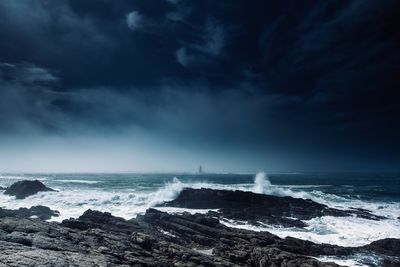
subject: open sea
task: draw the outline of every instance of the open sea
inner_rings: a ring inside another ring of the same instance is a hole
[[[326,174],[309,174],[305,173],[273,174],[267,175],[263,173],[253,174],[144,174],[108,174],[0,174],[0,186],[6,187],[19,180],[32,180],[36,179],[59,192],[42,192],[22,200],[17,199],[0,193],[0,207],[11,209],[41,205],[47,206],[60,212],[61,216],[52,219],[58,221],[72,217],[79,217],[86,209],[92,209],[109,212],[114,215],[129,219],[144,213],[147,208],[153,207],[162,202],[174,199],[184,187],[253,191],[259,193],[310,199],[323,204],[340,209],[357,208],[367,209],[378,215],[387,216],[387,220],[375,221],[353,217],[338,217],[326,216],[305,221],[309,226],[304,229],[274,227],[267,225],[260,227],[251,226],[245,222],[225,220],[223,223],[229,226],[259,231],[268,231],[282,237],[290,236],[312,241],[318,243],[327,243],[345,246],[361,246],[382,238],[400,238],[400,174]],[[336,258],[326,257],[319,260],[334,261],[340,264],[352,266],[378,266],[381,259],[374,255],[359,255],[351,258]],[[173,213],[185,211],[192,212],[207,212],[207,210],[192,210],[162,207],[158,209]]]

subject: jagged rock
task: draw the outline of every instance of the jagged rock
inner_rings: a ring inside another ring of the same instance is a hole
[[[25,180],[23,181],[19,181],[13,184],[9,187],[8,187],[4,193],[8,195],[15,196],[17,200],[18,199],[23,199],[31,195],[33,195],[39,192],[44,191],[57,191],[55,190],[45,186],[44,184],[37,180],[29,181],[31,180]]]
[[[203,215],[171,215],[155,210],[150,210],[141,218],[128,221],[102,212],[88,210],[82,216],[77,219],[64,220],[62,224],[45,222],[37,220],[8,218],[0,219],[0,262],[12,266],[161,266],[275,266],[274,264],[290,266],[301,265],[308,266],[338,266],[334,264],[322,263],[305,255],[300,255],[284,251],[274,247],[264,248],[265,244],[272,244],[281,239],[269,233],[260,234],[248,231],[232,229],[224,226],[214,219]],[[255,238],[261,242],[254,242]]]
[[[42,220],[47,220],[51,218],[52,217],[57,217],[59,216],[59,212],[44,206],[34,206],[30,208],[20,208],[17,210],[12,210],[0,208],[0,218],[8,217],[23,218],[38,218]]]
[[[333,267],[339,265],[321,262],[312,257],[327,255],[347,256],[359,252],[387,253],[391,254],[397,247],[399,240],[386,240],[379,242],[374,242],[370,245],[358,248],[348,248],[326,244],[319,244],[294,238],[288,238],[282,239],[268,232],[256,232],[226,227],[216,219],[203,214],[193,214],[185,213],[178,215],[173,215],[153,209],[148,209],[145,214],[135,219],[127,220],[113,216],[109,213],[89,210],[76,219],[65,220],[61,223],[49,222],[39,220],[8,217],[0,219],[0,266],[188,266],[310,266]],[[395,266],[396,261],[390,258],[386,258],[387,266]]]
[[[331,208],[308,199],[301,199],[290,197],[280,197],[276,196],[252,193],[252,192],[222,190],[206,189],[196,189],[186,188],[180,193],[176,199],[162,204],[161,206],[177,207],[195,209],[219,209],[217,213],[211,211],[210,215],[219,216],[226,218],[247,221],[254,224],[262,223],[279,225],[286,227],[304,227],[307,225],[300,220],[308,220],[316,217],[327,216],[350,216],[354,215],[364,218],[375,220],[384,219],[384,217],[377,216],[366,210],[359,209],[347,210],[340,210]]]

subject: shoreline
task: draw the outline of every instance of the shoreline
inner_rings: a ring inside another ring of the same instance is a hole
[[[356,254],[377,254],[388,264],[397,262],[395,258],[400,247],[400,239],[385,239],[360,247],[344,247],[326,244],[319,244],[295,238],[280,238],[268,232],[256,232],[227,227],[221,224],[219,220],[203,214],[187,214],[173,215],[149,208],[145,214],[129,220],[113,216],[109,213],[89,210],[77,219],[68,219],[60,223],[43,221],[38,219],[26,219],[6,217],[0,219],[0,247],[3,253],[0,257],[0,263],[5,263],[9,266],[34,265],[39,263],[44,266],[105,266],[194,266],[202,264],[206,266],[272,266],[271,264],[294,266],[305,264],[312,266],[340,266],[333,263],[319,261],[314,258],[333,257],[349,257]]]
[[[348,263],[361,261],[378,262],[367,266],[395,266],[399,263],[400,247],[400,238],[382,238],[361,246],[336,245],[329,242],[312,242],[300,237],[280,236],[268,231],[255,231],[228,222],[242,222],[253,227],[272,226],[278,229],[305,231],[312,220],[344,218],[344,220],[361,219],[367,222],[385,222],[388,218],[366,209],[350,207],[343,209],[339,209],[307,199],[256,193],[248,191],[202,188],[186,188],[182,187],[172,200],[160,202],[152,200],[153,205],[134,218],[127,219],[93,209],[88,209],[77,218],[61,219],[60,213],[45,206],[34,206],[30,208],[8,209],[0,208],[0,248],[6,255],[0,257],[0,263],[6,263],[12,266],[29,265],[38,265],[34,261],[45,262],[44,266],[68,266],[72,262],[72,266],[165,266],[196,266],[205,262],[205,266],[298,266],[302,264],[306,266],[339,266],[329,262]],[[55,191],[37,180],[33,181],[26,180],[17,182],[5,189],[4,193],[17,198],[9,200],[15,203],[29,197],[35,196],[41,199],[46,196],[57,196],[65,193]],[[56,265],[50,260],[54,257],[63,257],[64,264]],[[76,259],[89,260],[86,264],[74,263]],[[177,188],[170,184],[165,188],[174,192]],[[20,258],[21,253],[30,255],[28,259]],[[258,185],[269,182],[260,178]],[[60,222],[49,222],[54,218],[59,218]],[[19,262],[14,261],[15,256]]]

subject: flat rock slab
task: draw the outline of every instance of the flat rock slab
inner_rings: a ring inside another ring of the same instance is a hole
[[[58,211],[52,210],[46,206],[42,206],[38,205],[40,206],[34,206],[28,209],[29,208],[20,208],[16,210],[6,209],[0,208],[0,218],[10,217],[19,218],[37,218],[43,220],[47,220],[52,218],[50,217],[57,217],[60,215]]]

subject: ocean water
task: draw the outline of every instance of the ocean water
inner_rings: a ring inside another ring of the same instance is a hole
[[[13,197],[0,194],[0,207],[12,209],[37,205],[45,205],[60,212],[62,216],[52,219],[58,221],[72,217],[79,217],[86,209],[93,209],[110,212],[114,215],[129,219],[143,213],[148,208],[175,198],[184,187],[198,188],[208,188],[251,191],[257,193],[310,199],[338,209],[359,208],[367,209],[378,215],[387,216],[387,220],[375,221],[352,217],[336,217],[326,216],[305,221],[309,226],[303,229],[295,228],[283,228],[266,225],[257,227],[249,225],[245,222],[227,220],[222,223],[230,226],[258,231],[269,231],[281,237],[292,236],[320,243],[327,243],[348,246],[362,246],[376,240],[389,237],[400,239],[400,174],[309,174],[305,173],[275,174],[266,175],[266,173],[250,174],[134,174],[0,174],[0,186],[6,187],[19,180],[32,180],[37,179],[60,192],[43,192],[22,200],[17,200]],[[356,258],[321,258],[321,260],[335,261],[344,265],[357,266],[374,266],[379,257],[374,257],[370,255],[360,255]],[[184,211],[204,213],[208,210],[191,210],[175,208],[158,208],[166,212],[177,213]]]

